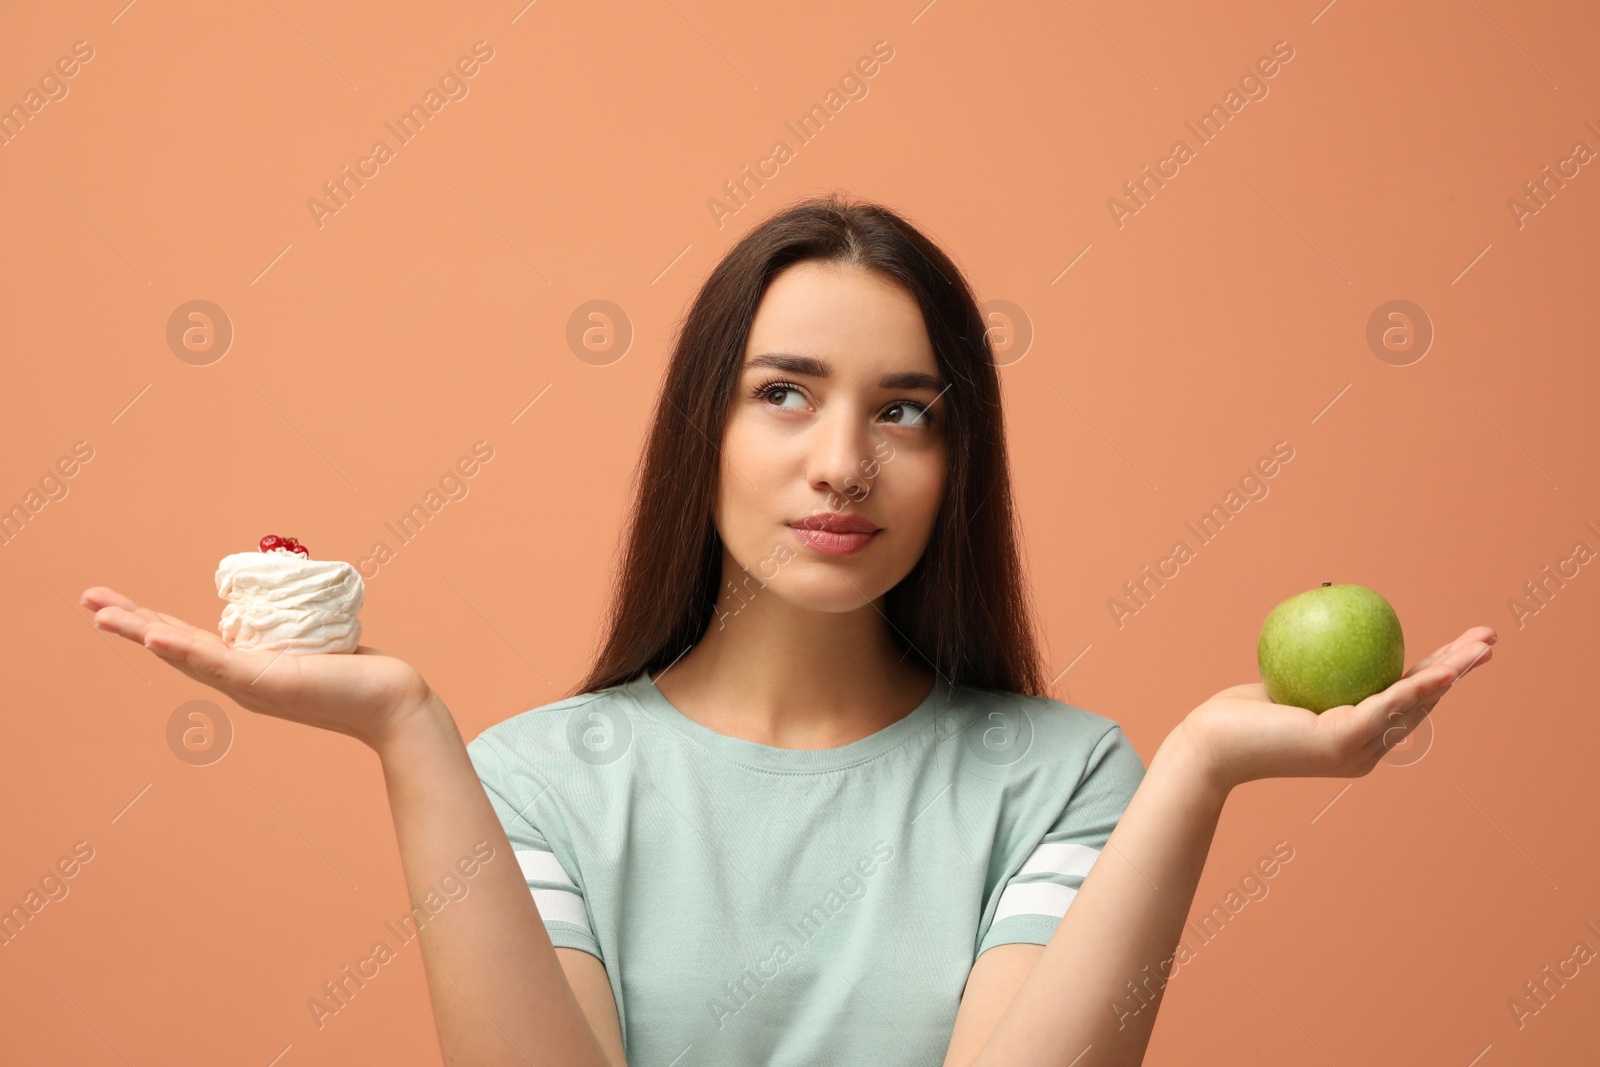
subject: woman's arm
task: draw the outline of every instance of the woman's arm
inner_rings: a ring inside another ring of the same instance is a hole
[[[585,1008],[576,997],[450,712],[416,671],[403,661],[364,645],[351,654],[274,654],[233,650],[216,633],[140,605],[111,588],[90,587],[80,602],[95,612],[95,626],[142,645],[178,671],[221,692],[248,710],[352,736],[378,753],[383,769],[409,894],[418,919],[438,910],[420,924],[420,941],[444,1063],[524,1067],[530,1063],[609,1067],[622,1064],[611,993],[598,982],[599,960],[571,961]],[[446,901],[436,888],[447,874],[469,887],[465,895]],[[604,1022],[605,1044],[598,1041],[585,1013]]]
[[[378,746],[410,898],[419,902],[481,842],[488,841],[494,852],[471,879],[469,895],[448,904],[421,929],[420,941],[439,1040],[445,1064],[525,1066],[529,1063],[607,1067],[622,1063],[620,1046],[604,1051],[564,972],[506,836],[471,763],[462,738],[448,709],[431,692],[423,706],[396,725]]]
[[[1198,707],[1164,740],[1117,826],[1050,939],[970,1067],[1137,1067],[1143,1062],[1166,979],[1172,976],[1174,953],[1227,796],[1236,784],[1267,777],[1364,775],[1430,711],[1450,685],[1475,664],[1489,659],[1494,632],[1485,627],[1471,630],[1411,668],[1392,687],[1357,704],[1314,713],[1271,703],[1260,683],[1227,689]]]
[[[1158,749],[1141,784],[1063,918],[972,1066],[1106,1067],[1141,1064],[1154,1022],[1164,976],[1173,974],[1170,961],[1197,887],[1228,791],[1210,775],[1180,724]]]

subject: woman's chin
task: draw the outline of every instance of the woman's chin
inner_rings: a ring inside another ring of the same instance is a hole
[[[883,591],[877,588],[878,582],[869,583],[859,579],[852,581],[841,580],[820,580],[797,589],[792,588],[784,592],[783,599],[794,607],[818,613],[841,614],[864,609],[873,610],[871,602],[881,596]]]

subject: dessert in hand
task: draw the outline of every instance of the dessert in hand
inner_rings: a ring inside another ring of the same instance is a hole
[[[258,551],[231,554],[222,558],[215,576],[218,596],[227,601],[218,630],[229,647],[241,651],[281,651],[300,654],[354,652],[360,643],[361,627],[358,615],[364,596],[364,584],[354,567],[343,561],[312,561],[306,548],[292,538],[269,535],[261,540]]]

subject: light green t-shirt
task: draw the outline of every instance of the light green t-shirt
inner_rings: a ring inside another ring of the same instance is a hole
[[[643,671],[630,682],[532,709],[486,729],[467,750],[507,835],[554,945],[586,950],[604,963],[616,999],[629,1067],[816,1067],[828,1064],[929,1065],[942,1064],[969,971],[980,952],[1008,942],[1046,944],[1145,773],[1144,763],[1112,720],[1055,700],[949,686],[942,678],[912,713],[863,740],[827,750],[782,749],[726,736],[687,718]]]

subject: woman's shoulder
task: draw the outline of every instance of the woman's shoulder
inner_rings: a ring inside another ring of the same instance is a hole
[[[958,754],[962,772],[997,784],[1002,822],[1001,847],[1018,860],[1039,845],[1044,833],[1061,834],[1109,819],[1113,826],[1147,772],[1145,762],[1116,719],[1070,702],[1043,696],[987,691],[971,703],[979,712],[968,717]]]
[[[465,748],[476,765],[508,762],[535,766],[541,758],[554,754],[576,754],[590,762],[595,751],[608,747],[607,742],[627,719],[629,705],[626,683],[559,699],[515,714],[482,730]]]
[[[1090,710],[1076,704],[1041,695],[1034,695],[998,690],[964,687],[960,692],[974,724],[1009,718],[1050,738],[1064,742],[1099,741],[1114,731],[1121,733],[1120,724],[1110,716]]]
[[[1028,782],[1048,791],[1059,788],[1061,782],[1082,782],[1096,776],[1111,776],[1135,782],[1144,775],[1145,762],[1115,718],[1068,701],[1006,691],[964,689],[964,713],[958,717],[960,765],[966,770],[988,778],[998,775],[1016,787]]]

